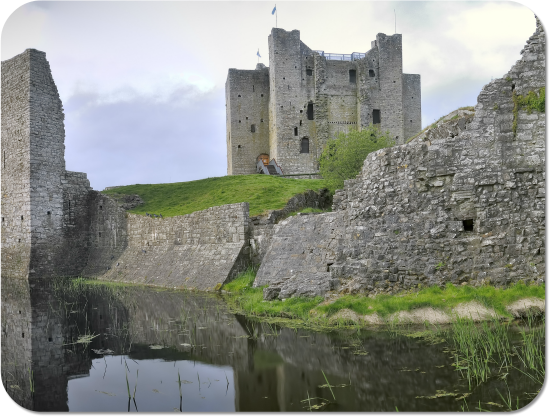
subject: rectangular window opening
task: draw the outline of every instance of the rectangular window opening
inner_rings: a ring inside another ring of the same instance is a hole
[[[313,72],[312,69],[306,69],[306,75],[311,76],[312,76]]]
[[[300,153],[309,153],[309,139],[305,137],[301,139],[300,148]]]
[[[373,112],[373,124],[379,124],[381,123],[381,119],[380,110],[378,109],[374,109]]]
[[[256,128],[255,124],[251,124],[251,132],[254,133],[255,133],[256,129]]]
[[[356,70],[352,69],[353,70],[349,70],[349,82],[355,84],[356,82]]]
[[[298,136],[298,128],[296,127],[294,127],[294,136]]]
[[[313,103],[308,103],[307,108],[307,112],[308,120],[314,120],[314,110]]]
[[[474,223],[473,219],[465,219],[467,220],[463,220],[463,223],[464,231],[473,231],[474,227]]]
[[[374,70],[369,70],[369,76],[371,77],[375,77],[375,73]]]

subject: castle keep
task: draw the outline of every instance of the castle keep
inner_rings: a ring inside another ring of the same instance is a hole
[[[269,38],[269,68],[260,63],[255,70],[229,69],[226,85],[226,114],[228,175],[263,173],[274,173],[290,175],[318,173],[318,159],[327,141],[342,132],[366,127],[371,124],[378,125],[382,131],[389,131],[397,144],[401,144],[421,130],[421,98],[420,75],[402,73],[402,35],[378,34],[367,53],[335,54],[312,50],[300,40],[300,32],[273,28]],[[270,167],[264,167],[271,160]]]

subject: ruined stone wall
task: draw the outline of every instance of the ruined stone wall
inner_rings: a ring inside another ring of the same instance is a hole
[[[404,134],[402,144],[422,130],[421,121],[421,84],[420,75],[416,74],[403,74],[403,104]]]
[[[328,189],[321,189],[316,192],[312,190],[308,190],[292,197],[282,209],[269,211],[267,215],[261,215],[250,218],[250,252],[251,250],[250,262],[256,265],[260,265],[267,250],[271,242],[275,224],[287,217],[292,213],[309,207],[312,208],[326,209],[331,207],[332,201],[332,197]]]
[[[31,259],[30,272],[40,277],[53,276],[58,274],[56,259],[62,256],[63,242],[63,188],[62,179],[65,173],[64,146],[65,133],[63,107],[44,52],[31,49],[24,52],[29,54],[31,83],[29,100],[30,112],[30,141],[31,237]]]
[[[228,175],[249,174],[256,174],[256,158],[263,153],[269,154],[269,110],[268,106],[270,94],[269,83],[269,69],[259,63],[256,70],[242,70],[230,69],[226,83],[227,125]]]
[[[275,225],[273,234],[268,250],[258,271],[254,286],[259,287],[269,284],[272,289],[270,295],[264,298],[269,299],[277,297],[284,299],[293,296],[318,296],[336,288],[337,282],[331,278],[330,268],[337,260],[339,247],[342,243],[343,235],[341,226],[339,222],[341,218],[340,213],[328,213],[324,214],[313,214],[292,216]]]
[[[30,50],[2,62],[1,81],[2,92],[1,99],[2,116],[1,121],[1,162],[2,166],[1,187],[1,205],[2,248],[1,252],[2,262],[2,275],[23,278],[28,276],[31,246],[30,165],[30,111],[29,106],[30,84]]]
[[[89,207],[92,188],[91,188],[86,174],[77,172],[66,171],[62,180],[63,188],[63,234],[62,249],[57,254],[54,260],[56,273],[57,276],[78,276],[82,271],[86,264],[88,258],[90,234],[90,216]]]
[[[102,280],[126,282],[163,286],[211,290],[229,280],[246,268],[249,256],[248,239],[248,203],[243,203],[214,207],[187,215],[167,218],[154,218],[127,213],[108,197],[98,194],[92,204],[91,247],[88,263],[83,272],[83,276],[94,276]]]
[[[85,174],[65,172],[64,149],[64,117],[62,104],[44,53],[33,49],[28,49],[23,53],[2,63],[2,272],[4,276],[26,278],[30,275],[40,277],[73,275],[82,269],[86,251],[86,228],[87,194],[90,188]]]
[[[347,220],[346,233],[353,238],[344,245],[340,261],[332,267],[334,277],[355,277],[347,286],[350,291],[367,291],[387,289],[409,288],[417,285],[468,282],[474,283],[485,282],[502,285],[522,279],[531,280],[544,279],[544,254],[545,114],[520,110],[517,114],[517,133],[513,132],[514,108],[513,91],[523,95],[545,86],[545,35],[539,21],[537,31],[529,40],[522,57],[505,76],[486,85],[479,96],[474,119],[459,136],[386,149],[369,156],[358,179],[347,181],[344,193],[335,198],[335,204]]]
[[[339,278],[341,292],[391,292],[427,285],[443,285],[448,282],[458,283],[505,285],[519,280],[534,281],[544,280],[545,184],[545,114],[520,108],[514,111],[514,100],[545,87],[545,33],[537,19],[537,29],[522,52],[522,57],[503,78],[495,80],[485,86],[479,96],[474,118],[458,136],[438,136],[378,151],[366,157],[361,175],[345,182],[345,190],[338,191],[334,198],[333,213],[314,216],[315,227],[305,227],[312,219],[296,217],[276,231],[257,276],[255,285],[271,284],[267,297],[292,286],[302,293],[314,293]],[[336,261],[329,266],[330,276],[309,285],[298,276],[292,278],[299,259],[303,258],[302,267],[319,264],[309,260],[318,251],[320,265],[325,265],[322,254],[328,252],[335,240],[326,240],[326,228],[316,227],[329,219],[335,227],[334,235],[344,235],[335,252]]]
[[[388,130],[397,143],[404,143],[403,110],[402,39],[402,35],[398,34],[387,36],[383,34],[378,34],[376,38],[376,46],[378,50],[378,74],[380,90],[379,94],[375,95],[371,104],[371,109],[380,109],[381,119],[380,127],[383,132]],[[380,107],[373,107],[376,105]]]

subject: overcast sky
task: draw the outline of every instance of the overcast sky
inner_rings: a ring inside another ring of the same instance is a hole
[[[185,181],[226,175],[225,106],[224,86],[228,68],[255,69],[258,48],[264,64],[268,65],[268,36],[276,21],[271,12],[275,2],[35,2],[2,8],[1,60],[8,59],[30,47],[45,51],[65,109],[66,145],[66,165],[68,170],[86,172],[94,190],[116,185]],[[520,57],[520,51],[535,29],[535,19],[531,10],[517,3],[503,2],[284,2],[278,1],[278,26],[287,30],[300,29],[302,41],[313,49],[339,53],[366,52],[378,32],[393,34],[396,14],[397,32],[403,35],[403,72],[420,74],[422,85],[422,125],[426,125],[460,106],[474,105],[481,88],[493,78],[501,77]],[[531,1],[529,5],[546,21],[540,4]]]

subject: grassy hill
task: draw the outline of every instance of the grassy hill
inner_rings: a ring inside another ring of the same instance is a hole
[[[168,217],[187,214],[214,206],[244,202],[250,202],[250,216],[258,215],[268,210],[281,209],[292,196],[310,189],[315,190],[326,187],[325,180],[291,179],[265,175],[241,175],[209,178],[195,181],[165,184],[141,184],[122,186],[103,191],[104,194],[138,194],[146,203],[129,211],[136,214],[155,213]]]

